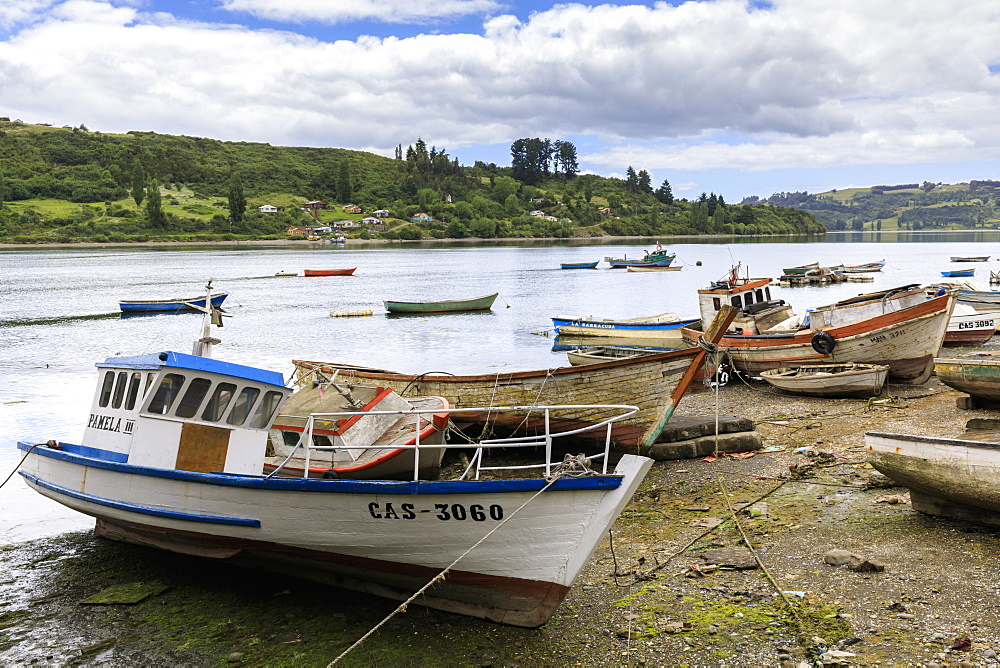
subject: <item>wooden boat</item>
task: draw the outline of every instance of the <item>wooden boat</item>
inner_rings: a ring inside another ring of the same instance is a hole
[[[583,348],[575,348],[567,351],[567,360],[570,365],[577,366],[598,363],[620,359],[628,359],[664,351],[660,349],[649,349],[638,347],[610,346],[592,346]]]
[[[963,438],[944,438],[892,433],[870,432],[865,434],[865,443],[869,462],[877,470],[910,491],[910,499],[913,509],[926,514],[957,519],[995,526],[1000,525],[1000,443],[996,433],[985,433],[978,437],[990,440],[978,440],[975,432],[966,432]]]
[[[286,271],[279,271],[274,274],[275,277],[287,277],[298,276],[298,272]]]
[[[590,336],[631,338],[681,339],[681,329],[698,321],[698,319],[680,319],[675,313],[664,313],[659,315],[638,317],[620,320],[606,319],[559,317],[552,317],[553,326],[558,335]]]
[[[197,311],[203,312],[206,310],[206,297],[179,298],[159,300],[120,300],[120,310],[124,313],[132,314],[137,313],[155,313]],[[213,307],[220,307],[228,295],[227,291],[211,294],[211,303]]]
[[[990,277],[989,281],[991,285],[996,284],[1000,284],[1000,272],[995,272],[991,270],[990,273]]]
[[[345,386],[332,382],[310,384],[299,389],[285,402],[271,429],[269,452],[275,453],[264,458],[264,472],[312,478],[407,480],[414,478],[414,456],[419,451],[416,475],[422,479],[437,479],[445,450],[443,446],[448,419],[448,402],[440,397],[418,397],[406,400],[391,389],[367,386]],[[302,442],[305,433],[311,433],[313,449]],[[413,412],[433,410],[441,411],[435,414]],[[417,449],[413,447],[418,441],[421,447]]]
[[[454,375],[438,371],[420,374],[411,374],[341,363],[293,360],[297,383],[308,383],[335,375],[343,385],[353,383],[391,388],[403,395],[428,395],[445,397],[453,408],[479,406],[548,403],[566,405],[592,402],[621,401],[638,408],[636,414],[614,423],[611,436],[617,445],[635,446],[638,442],[650,446],[663,428],[662,414],[669,416],[698,372],[704,356],[704,350],[696,347],[586,365],[469,375]],[[735,309],[725,305],[704,336],[708,343],[721,336],[735,315]],[[591,411],[567,411],[560,418],[565,428],[577,428],[593,425],[597,419]],[[503,424],[491,413],[485,412],[479,415],[471,414],[464,418],[495,427],[521,426],[521,421]]]
[[[988,261],[990,256],[975,256],[959,257],[953,256],[949,259],[953,262],[984,262]]]
[[[863,295],[811,310],[806,318],[792,314],[790,306],[770,300],[766,288],[770,279],[746,279],[715,283],[710,288],[698,291],[703,323],[713,315],[720,304],[742,304],[742,312],[735,321],[735,331],[727,332],[719,341],[736,369],[756,376],[769,369],[804,365],[854,362],[889,366],[889,382],[917,384],[927,381],[933,372],[933,360],[941,346],[954,303],[952,290],[928,300],[920,286],[912,285]],[[684,338],[692,343],[701,333],[695,326],[682,331]]]
[[[969,305],[958,302],[955,306],[944,338],[944,346],[980,345],[984,344],[992,338],[1000,324],[1000,310],[988,311],[979,311]]]
[[[654,272],[675,271],[679,271],[683,268],[679,266],[633,266],[635,265],[626,267],[626,272]]]
[[[449,313],[453,312],[490,310],[499,293],[492,294],[466,299],[417,302],[384,301],[384,309],[391,313],[418,314]]]
[[[941,275],[944,277],[969,277],[974,276],[976,270],[972,269],[967,270],[953,270],[941,271]]]
[[[960,286],[955,299],[960,303],[970,305],[978,309],[995,309],[1000,308],[1000,291],[977,290]]]
[[[666,267],[670,265],[675,258],[675,254],[663,249],[658,249],[650,253],[646,251],[641,259],[635,259],[631,260],[626,257],[618,258],[605,257],[604,260],[613,268],[642,267]]]
[[[793,267],[783,269],[783,274],[788,275],[803,275],[815,270],[819,269],[819,262],[815,262],[809,264]]]
[[[846,364],[820,364],[772,369],[762,372],[761,377],[769,384],[784,391],[795,394],[824,397],[859,396],[874,396],[880,394],[886,380],[889,368],[883,365],[848,363]]]
[[[24,456],[18,473],[37,493],[96,519],[96,535],[111,539],[264,568],[404,601],[419,592],[417,604],[519,626],[538,627],[550,618],[652,465],[648,458],[625,454],[610,472],[607,449],[558,462],[551,440],[564,435],[546,429],[527,440],[462,443],[473,451],[468,479],[425,481],[315,479],[263,474],[269,430],[289,391],[278,372],[168,351],[146,355],[109,358],[101,363],[93,406],[81,443],[25,441],[17,443]],[[528,447],[542,456],[537,475],[524,475],[524,467],[493,479],[482,454],[496,448]],[[609,416],[592,426],[603,432],[634,407],[593,405],[573,408]],[[562,407],[531,406],[511,409],[495,408],[554,416]],[[302,441],[310,448],[317,416],[311,414]]]
[[[593,261],[595,262],[583,263],[561,263],[560,265],[561,269],[595,269],[600,261]]]
[[[841,265],[831,268],[845,274],[868,273],[880,272],[885,265],[886,261],[883,259],[881,261],[856,265]]]
[[[934,371],[939,380],[950,387],[987,403],[1000,402],[1000,356],[988,353],[977,353],[949,358],[940,357],[934,359]]]
[[[352,268],[336,269],[323,269],[317,270],[307,269],[303,271],[303,275],[307,277],[332,276],[348,276],[353,275],[356,270],[356,267]]]

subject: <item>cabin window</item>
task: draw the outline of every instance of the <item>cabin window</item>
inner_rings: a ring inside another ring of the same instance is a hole
[[[216,422],[220,420],[232,399],[236,389],[236,385],[231,383],[219,383],[217,386],[202,415],[203,420]]]
[[[137,400],[139,388],[141,384],[142,374],[138,372],[135,372],[131,375],[128,387],[128,391],[126,396],[125,405],[125,410],[133,410]]]
[[[740,297],[737,295],[731,297],[731,305],[737,308],[742,308],[742,303]]]
[[[253,405],[260,393],[259,388],[249,387],[244,387],[241,391],[233,407],[227,420],[228,424],[236,426],[242,425],[248,416]]]
[[[767,301],[771,301],[771,296],[770,292],[769,287],[765,287],[765,291],[766,299]]]
[[[760,289],[759,288],[756,292],[756,297],[758,302],[765,301],[764,292]]]
[[[112,394],[115,376],[115,371],[106,371],[100,393],[99,405],[102,407],[106,407],[109,405]]]
[[[751,290],[745,294],[744,298],[744,302],[746,306],[751,306],[754,302],[754,296]]]
[[[127,385],[127,373],[123,371],[118,373],[113,396],[112,405],[113,408],[117,409],[121,407]]]
[[[182,418],[190,418],[196,415],[198,409],[208,392],[211,386],[211,381],[204,378],[194,378],[189,385],[177,407],[175,413],[176,416]]]
[[[715,311],[719,311],[721,308],[721,301],[719,297],[714,297],[713,300],[713,306]]]
[[[143,397],[145,397],[149,391],[151,385],[155,376],[153,373],[148,373],[146,376],[146,381],[145,386],[143,390]]]
[[[262,401],[258,405],[256,410],[249,424],[249,428],[261,429],[266,428],[269,424],[282,398],[282,392],[270,391],[264,394]]]
[[[184,384],[184,376],[178,373],[169,373],[164,376],[149,403],[149,412],[159,415],[166,415],[171,405],[180,393],[181,388]]]

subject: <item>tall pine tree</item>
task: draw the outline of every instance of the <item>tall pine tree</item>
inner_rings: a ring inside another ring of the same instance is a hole
[[[245,195],[241,179],[238,174],[234,174],[230,179],[228,195],[228,206],[231,223],[235,226],[237,230],[242,230],[246,212],[247,201]]]

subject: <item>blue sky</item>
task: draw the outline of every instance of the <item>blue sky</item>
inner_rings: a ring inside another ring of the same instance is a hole
[[[992,0],[913,0],[903,5],[882,0],[813,0],[565,3],[486,0],[4,0],[0,5],[0,116],[114,132],[141,130],[283,145],[343,147],[391,155],[396,144],[410,145],[419,137],[470,165],[478,159],[507,166],[511,141],[525,136],[573,141],[584,171],[622,176],[628,166],[649,171],[656,185],[667,179],[681,198],[713,191],[736,203],[746,196],[882,184],[1000,178],[1000,13]]]

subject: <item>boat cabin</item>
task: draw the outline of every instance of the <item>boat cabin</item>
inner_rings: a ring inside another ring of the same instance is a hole
[[[769,287],[771,282],[771,278],[741,278],[730,276],[729,280],[715,282],[707,289],[698,290],[700,315],[703,324],[712,322],[723,304],[732,305],[740,310],[730,327],[730,331],[756,334],[761,333],[793,317],[792,308],[782,300],[773,300]]]
[[[268,437],[268,430],[279,408],[290,393],[280,373],[172,351],[152,354],[110,358],[96,365],[99,370],[98,385],[82,443],[85,447],[100,450],[103,456],[134,465],[191,471],[260,475]]]

